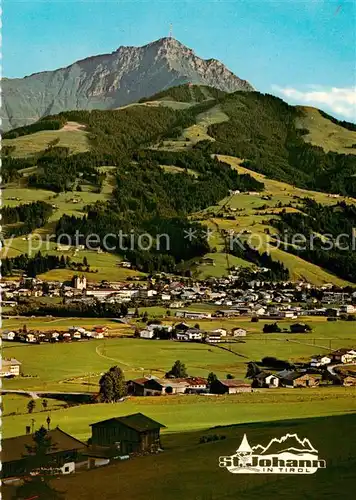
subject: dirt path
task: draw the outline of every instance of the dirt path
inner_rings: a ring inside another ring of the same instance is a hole
[[[81,131],[85,129],[85,126],[82,124],[75,122],[69,121],[57,132],[66,131]]]
[[[107,346],[104,344],[100,344],[100,345],[96,347],[96,354],[101,357],[120,364],[127,367],[128,368],[133,371],[144,371],[144,368],[142,367],[137,367],[133,365],[126,363],[121,360],[107,356],[106,354],[102,354],[100,351],[100,349],[101,347],[106,349]]]

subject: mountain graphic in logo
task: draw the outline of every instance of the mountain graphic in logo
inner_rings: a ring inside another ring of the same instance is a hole
[[[325,460],[320,460],[318,456],[318,452],[307,438],[300,439],[297,434],[288,434],[279,438],[274,438],[265,446],[259,444],[251,447],[245,433],[239,447],[234,455],[219,457],[219,466],[226,468],[232,473],[255,473],[292,474],[313,474],[320,468],[325,468],[326,464]]]
[[[252,450],[259,453],[261,455],[265,455],[278,454],[286,452],[304,454],[308,453],[317,455],[318,451],[315,449],[307,438],[305,438],[302,440],[295,434],[287,434],[280,439],[276,438],[272,439],[269,444],[265,448],[261,445],[252,446]]]

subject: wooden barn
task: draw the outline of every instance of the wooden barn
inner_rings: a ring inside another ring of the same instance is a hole
[[[115,447],[120,455],[126,455],[133,453],[154,452],[161,448],[160,437],[160,428],[166,427],[141,413],[137,413],[131,415],[113,418],[91,424],[92,432],[91,445],[94,447]]]

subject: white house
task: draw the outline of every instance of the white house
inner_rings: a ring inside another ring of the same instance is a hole
[[[1,364],[0,377],[20,376],[20,371],[21,363],[14,358],[8,359],[4,358],[1,360]]]
[[[2,340],[7,341],[13,341],[15,337],[15,332],[11,331],[7,332],[3,332],[2,335]]]
[[[222,336],[219,334],[214,334],[210,333],[205,339],[206,342],[209,343],[218,343],[223,341]]]
[[[356,363],[356,351],[352,349],[339,349],[339,350],[332,352],[330,356],[331,356],[333,362],[336,363],[341,363],[345,364]]]
[[[227,334],[227,330],[223,328],[217,328],[219,329],[215,329],[209,333],[212,335],[217,335],[226,336]]]
[[[245,329],[241,328],[233,328],[232,331],[232,335],[235,337],[243,337],[247,335],[247,331]]]
[[[149,330],[148,329],[144,330],[141,330],[140,333],[140,338],[150,339],[154,339],[153,338],[155,334],[153,330]]]
[[[350,304],[346,304],[348,305],[343,305],[340,307],[340,311],[344,313],[350,314],[355,313],[356,309],[355,306],[354,306]]]
[[[280,380],[279,378],[272,374],[266,376],[265,381],[265,383],[270,387],[274,388],[279,386]]]
[[[25,341],[31,343],[37,342],[35,341],[37,340],[35,335],[31,333],[27,333],[25,336]]]
[[[200,312],[186,311],[177,311],[175,314],[176,317],[180,317],[190,319],[210,319],[211,317],[211,313]]]
[[[199,329],[191,328],[190,329],[176,333],[176,336],[177,340],[182,341],[198,341],[202,340],[203,333],[199,330]]]
[[[332,360],[331,357],[324,355],[325,356],[322,355],[318,356],[314,356],[311,360],[309,365],[315,367],[324,366],[331,363]]]
[[[147,330],[151,331],[158,330],[163,330],[169,332],[173,331],[172,330],[172,326],[168,325],[164,325],[159,323],[154,323],[147,326]]]

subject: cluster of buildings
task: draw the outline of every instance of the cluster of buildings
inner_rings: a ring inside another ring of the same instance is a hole
[[[297,369],[287,369],[274,373],[263,370],[253,377],[252,387],[257,388],[272,388],[283,387],[288,388],[311,387],[315,387],[319,386],[321,382],[331,383],[335,385],[352,386],[356,386],[356,371],[352,372],[346,372],[337,369],[341,365],[356,365],[356,349],[341,348],[326,355],[321,355],[313,356],[308,364]]]
[[[238,275],[232,274],[226,278],[212,278],[197,282],[187,278],[179,279],[163,275],[144,281],[137,281],[132,277],[130,281],[120,282],[103,281],[99,284],[89,283],[84,275],[74,276],[71,285],[56,281],[43,282],[34,278],[25,278],[21,281],[9,281],[1,283],[3,302],[3,306],[15,307],[21,298],[40,297],[44,295],[51,297],[64,297],[69,301],[83,302],[98,301],[109,303],[125,303],[137,306],[142,305],[148,306],[161,305],[170,310],[176,310],[176,317],[194,319],[207,318],[213,316],[230,316],[247,315],[272,319],[294,318],[310,315],[321,315],[335,317],[345,314],[352,315],[356,313],[356,291],[351,289],[337,290],[331,285],[326,285],[316,288],[304,282],[296,283],[282,282],[272,283],[255,280],[248,283],[248,288],[240,289],[237,284]],[[188,304],[205,303],[216,307],[215,313],[198,313],[183,310]]]
[[[198,326],[192,327],[184,322],[177,323],[174,326],[162,324],[157,322],[152,322],[143,329],[139,331],[139,337],[146,339],[174,339],[178,341],[189,342],[199,342],[214,343],[227,342],[231,340],[231,337],[244,337],[248,334],[245,329],[238,327],[234,328],[230,331],[225,328],[217,328],[208,332],[199,328]]]
[[[113,418],[91,424],[91,438],[85,443],[68,434],[58,427],[52,430],[48,430],[46,437],[50,440],[50,445],[47,451],[46,462],[42,465],[37,456],[36,463],[36,468],[32,473],[48,473],[48,457],[51,461],[51,470],[56,474],[69,474],[77,471],[105,465],[117,460],[129,459],[135,456],[150,453],[156,453],[162,450],[160,438],[160,430],[166,426],[140,413]],[[28,476],[29,469],[28,448],[34,445],[31,429],[28,425],[25,435],[10,438],[2,439],[2,480],[4,484],[11,484],[21,477]]]
[[[234,394],[252,391],[251,384],[242,380],[232,379],[218,379],[214,384],[214,391],[209,385],[207,379],[200,377],[172,378],[161,378],[151,376],[129,380],[127,383],[128,394],[134,396],[158,396],[176,394]]]
[[[333,364],[356,364],[356,350],[354,349],[341,348],[334,351],[329,354],[325,355],[317,355],[311,358],[310,366],[315,367],[321,367]]]
[[[107,332],[107,327],[103,326],[98,326],[90,330],[80,327],[69,327],[67,331],[48,330],[46,331],[33,330],[29,331],[25,330],[4,330],[1,334],[2,341],[15,342],[19,342],[29,344],[38,344],[44,342],[54,343],[95,339],[103,339]]]

